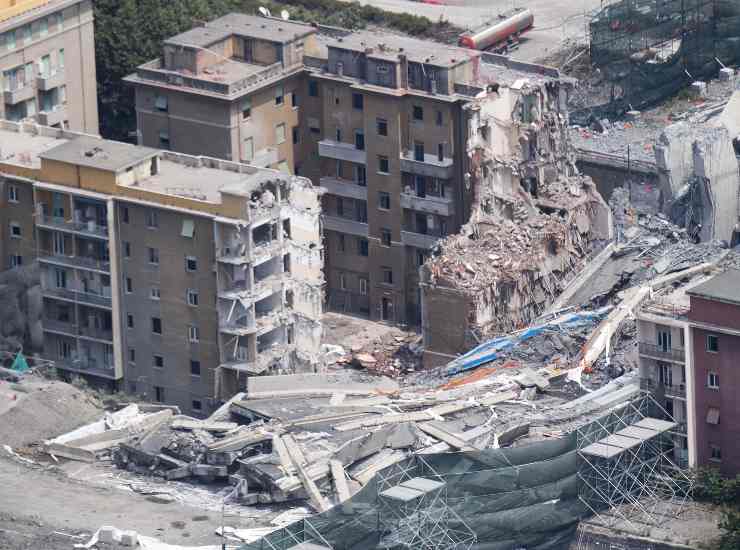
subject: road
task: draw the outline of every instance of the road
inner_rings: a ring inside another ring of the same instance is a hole
[[[525,34],[520,47],[511,57],[525,61],[532,61],[547,56],[552,50],[557,50],[564,37],[581,40],[585,39],[587,24],[584,14],[590,14],[599,9],[606,0],[438,0],[446,5],[436,5],[406,0],[358,0],[363,4],[369,4],[392,12],[406,12],[427,17],[435,21],[441,17],[463,28],[476,27],[500,13],[513,7],[529,7],[533,11],[535,19],[535,28]]]

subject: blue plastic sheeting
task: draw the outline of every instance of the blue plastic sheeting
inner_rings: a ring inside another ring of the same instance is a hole
[[[480,345],[449,363],[444,370],[444,376],[452,376],[473,369],[501,358],[518,345],[542,333],[546,330],[559,330],[575,328],[582,326],[594,324],[603,318],[610,308],[603,308],[598,310],[574,312],[563,316],[544,324],[530,327],[512,335],[497,337]]]

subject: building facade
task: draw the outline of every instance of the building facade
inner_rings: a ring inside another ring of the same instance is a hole
[[[497,97],[499,88],[532,77],[544,86],[547,75],[558,81],[558,72],[541,66],[514,63],[499,56],[380,32],[355,32],[233,13],[165,41],[162,57],[141,66],[126,80],[136,88],[137,119],[140,144],[193,153],[198,152],[301,174],[327,190],[323,198],[325,247],[326,303],[332,309],[398,324],[421,325],[422,315],[419,270],[440,238],[457,232],[468,221],[477,190],[470,177],[478,162],[470,136],[479,112],[469,107],[482,97]],[[494,156],[498,142],[517,139],[510,130],[492,124],[486,142]],[[541,167],[534,167],[527,181],[543,176]],[[509,103],[510,94],[493,109]]]
[[[0,118],[15,121],[32,119],[43,125],[94,134],[98,133],[97,95],[92,0],[0,0],[0,70],[2,74],[4,99],[0,108]]]
[[[696,418],[697,465],[718,467],[724,475],[735,476],[740,472],[740,404],[737,397],[740,390],[740,374],[737,369],[740,359],[740,271],[729,270],[690,290],[691,309],[688,316],[691,335],[695,397],[693,407]]]
[[[12,206],[2,211],[3,226],[10,234],[2,242],[10,265],[38,260],[43,298],[44,354],[64,376],[81,375],[93,383],[177,405],[194,415],[206,414],[245,385],[247,375],[311,370],[315,364],[321,335],[322,275],[319,192],[307,179],[227,161],[156,150],[43,127],[2,122],[1,142],[12,144],[1,164],[4,197]]]

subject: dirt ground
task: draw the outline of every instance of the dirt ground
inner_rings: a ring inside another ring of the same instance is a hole
[[[219,544],[223,541],[215,532],[222,522],[220,513],[209,512],[174,502],[160,503],[150,497],[118,489],[94,486],[89,483],[71,479],[57,470],[24,465],[7,456],[5,451],[0,450],[0,484],[2,496],[0,500],[0,547],[4,550],[69,550],[77,542],[86,542],[91,534],[104,525],[133,530],[171,544],[196,545]],[[234,527],[249,527],[249,520],[226,515],[224,524]],[[109,545],[104,548],[117,548]],[[73,537],[83,535],[82,539]]]

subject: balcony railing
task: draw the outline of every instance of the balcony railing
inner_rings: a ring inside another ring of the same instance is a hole
[[[452,179],[454,176],[454,163],[452,158],[444,157],[440,160],[437,155],[427,154],[423,154],[423,160],[418,159],[413,151],[406,151],[401,153],[400,161],[401,165],[401,171],[424,176],[442,179]]]
[[[4,92],[4,103],[13,105],[35,98],[36,93],[34,88],[29,84],[27,84],[12,90]]]
[[[401,207],[403,208],[436,214],[443,216],[449,216],[453,214],[453,203],[451,199],[447,198],[430,196],[420,197],[414,194],[401,193]]]
[[[36,84],[38,89],[42,91],[48,91],[65,84],[65,73],[63,69],[54,69],[44,73],[40,73],[37,78]]]
[[[640,388],[646,391],[655,392],[661,390],[666,397],[671,397],[686,398],[686,388],[685,384],[672,385],[663,383],[650,378],[640,378]]]
[[[326,139],[319,142],[319,155],[323,157],[329,158],[361,164],[366,164],[367,154],[364,149],[359,149],[352,143],[340,142]]]
[[[77,222],[60,217],[42,215],[37,218],[37,226],[44,228],[72,232],[94,237],[106,239],[108,236],[108,230],[107,226],[98,224],[94,221],[82,222]]]
[[[83,338],[87,338],[112,343],[113,339],[112,331],[93,327],[79,326],[73,323],[66,322],[50,319],[44,319],[42,322],[43,330],[68,335],[74,337],[78,336]]]
[[[80,256],[69,256],[46,251],[42,251],[38,258],[41,263],[46,263],[68,267],[74,269],[90,270],[105,273],[110,273],[110,262],[105,260],[92,257]]]
[[[332,216],[324,215],[322,218],[324,229],[353,235],[363,237],[368,237],[368,223],[356,221],[337,216]]]
[[[404,245],[418,248],[427,249],[431,248],[440,239],[444,238],[443,236],[418,233],[410,231],[401,230],[401,235],[402,241]]]
[[[638,349],[640,354],[657,358],[663,360],[667,360],[679,362],[685,362],[685,349],[669,348],[643,342],[639,342]]]
[[[322,177],[320,180],[320,186],[326,189],[329,194],[361,200],[367,200],[367,187],[352,181],[334,177]]]
[[[42,293],[45,297],[54,298],[100,308],[111,309],[111,299],[109,291],[103,294],[73,290],[66,288],[43,288]]]
[[[113,365],[106,365],[98,361],[82,359],[56,359],[53,364],[57,369],[74,372],[81,374],[91,375],[114,380],[118,378]]]
[[[38,118],[39,124],[47,126],[53,126],[64,122],[67,118],[67,112],[64,105],[57,105],[47,110],[43,110],[38,113]]]

